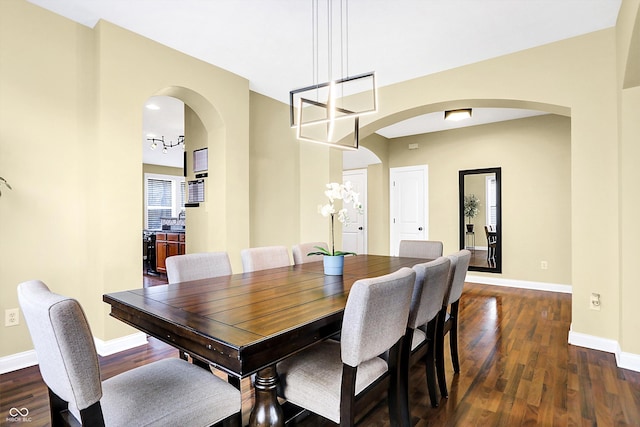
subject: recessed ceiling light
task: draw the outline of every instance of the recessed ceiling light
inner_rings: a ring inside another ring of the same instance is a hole
[[[467,108],[469,109],[461,109],[445,111],[444,114],[444,119],[447,120],[454,121],[458,121],[466,119],[471,118],[472,112],[472,108]]]

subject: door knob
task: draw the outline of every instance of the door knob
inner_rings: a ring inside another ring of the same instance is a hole
[[[423,230],[423,227],[419,227],[418,230],[421,231]]]
[[[361,232],[363,229],[363,227],[361,226],[358,228]]]

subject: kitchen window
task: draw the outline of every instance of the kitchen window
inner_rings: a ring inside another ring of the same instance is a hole
[[[185,181],[184,177],[179,176],[152,174],[145,174],[145,229],[152,230],[161,230],[161,218],[175,218],[185,209]]]

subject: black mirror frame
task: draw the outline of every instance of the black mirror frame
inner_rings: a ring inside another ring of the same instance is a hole
[[[488,168],[468,170],[459,170],[459,229],[460,249],[465,249],[465,228],[464,205],[464,179],[467,175],[495,173],[496,178],[496,232],[497,236],[496,259],[495,267],[481,267],[469,265],[468,270],[473,271],[496,273],[502,273],[502,234],[501,211],[501,167],[496,167],[492,168]]]

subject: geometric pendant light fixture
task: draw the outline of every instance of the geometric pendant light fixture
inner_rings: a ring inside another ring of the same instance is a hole
[[[377,111],[377,95],[375,73],[371,72],[350,76],[342,77],[334,79],[333,55],[334,37],[339,41],[340,56],[339,60],[341,75],[344,75],[343,65],[346,61],[348,69],[348,44],[344,34],[348,40],[348,0],[325,0],[327,29],[327,80],[317,84],[319,69],[319,0],[312,0],[312,8],[314,84],[290,91],[290,125],[296,128],[296,136],[299,140],[322,144],[337,148],[356,150],[359,145],[359,116]],[[334,24],[334,21],[339,21],[338,30]],[[334,7],[334,3],[339,5],[338,11]]]

